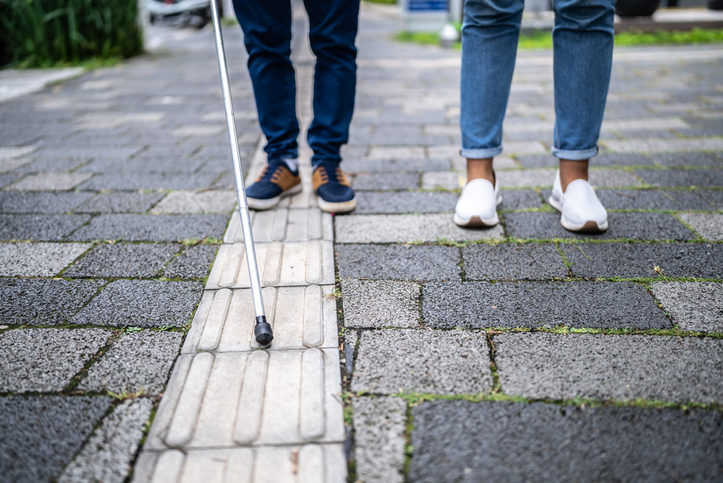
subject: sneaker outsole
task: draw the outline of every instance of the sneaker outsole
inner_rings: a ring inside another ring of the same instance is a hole
[[[357,205],[357,201],[356,196],[350,200],[341,202],[328,202],[324,200],[319,196],[317,196],[317,202],[320,209],[325,212],[341,214],[342,213],[348,213],[354,210]]]

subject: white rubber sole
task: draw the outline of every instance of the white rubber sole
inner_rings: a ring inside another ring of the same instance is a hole
[[[498,214],[495,212],[494,216],[488,219],[483,219],[478,216],[472,216],[466,219],[461,217],[455,212],[453,219],[454,223],[458,226],[468,228],[484,228],[496,226],[499,222]],[[498,194],[496,202],[496,206],[499,206],[503,198]]]
[[[356,196],[350,200],[342,202],[327,202],[317,195],[317,202],[320,209],[325,212],[332,213],[348,213],[352,211],[356,208],[357,204]]]
[[[302,191],[302,184],[300,183],[285,191],[281,195],[267,199],[262,199],[252,198],[247,196],[247,203],[249,208],[254,210],[261,211],[270,209],[278,205],[282,198],[296,194]]]
[[[548,200],[550,205],[561,213],[560,223],[566,230],[574,232],[579,232],[600,233],[606,231],[608,228],[608,224],[607,220],[601,225],[591,219],[581,224],[570,222],[562,213],[562,202],[552,193]]]

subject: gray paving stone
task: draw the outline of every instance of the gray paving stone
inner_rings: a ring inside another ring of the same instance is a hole
[[[622,335],[529,333],[531,334],[503,334],[495,337],[497,367],[503,391],[508,394],[534,398],[569,399],[577,397],[612,400],[632,400],[639,398],[683,403],[693,401],[704,403],[714,402],[719,403],[723,400],[723,387],[719,382],[723,376],[723,340],[707,338]]]
[[[87,377],[79,384],[79,389],[99,392],[108,390],[117,393],[126,392],[132,394],[141,391],[145,394],[157,395],[162,393],[169,375],[170,369],[178,353],[184,334],[177,332],[159,332],[146,330],[142,332],[125,334],[109,348],[97,362],[90,367]]]
[[[218,245],[196,245],[185,248],[181,254],[173,258],[165,270],[165,276],[169,278],[196,279],[205,278],[208,274],[219,247]]]
[[[192,159],[187,157],[175,156],[146,156],[142,153],[132,158],[120,160],[112,157],[97,157],[91,162],[84,166],[77,171],[87,173],[123,173],[128,174],[137,172],[148,173],[192,173],[198,170],[203,163],[203,159]]]
[[[352,280],[342,280],[342,297],[344,313],[344,323],[345,327],[364,328],[407,327],[416,327],[419,323],[419,313],[418,306],[420,298],[420,286],[413,282]]]
[[[657,240],[668,240],[681,241],[693,239],[695,235],[671,215],[664,213],[608,213],[609,230],[602,234],[573,233],[563,229],[559,222],[560,215],[556,213],[531,213],[509,213],[504,216],[506,223],[506,231],[510,236],[523,239],[554,239],[558,238],[620,239]]]
[[[413,191],[409,192],[361,192],[357,194],[358,205],[354,213],[359,214],[387,214],[410,213],[434,213],[445,212],[450,213],[454,211],[458,195],[454,193],[444,192],[424,192]]]
[[[179,244],[134,244],[121,243],[117,244],[103,244],[98,246],[67,270],[64,275],[70,277],[96,277],[100,278],[115,277],[129,277],[152,278],[157,276],[166,264],[181,248]]]
[[[51,158],[46,158],[36,159],[30,163],[22,165],[17,171],[23,173],[59,172],[65,172],[72,171],[80,167],[89,162],[90,158],[83,158],[63,157]]]
[[[614,243],[586,243],[582,244],[562,245],[562,250],[571,266],[573,276],[593,279],[599,278],[622,277],[626,278],[666,276],[671,277],[723,277],[723,245],[715,244],[678,244]],[[655,270],[656,265],[663,273]]]
[[[600,200],[607,209],[642,209],[665,210],[709,210],[713,207],[696,191],[644,189],[640,190],[599,190],[597,193]]]
[[[66,191],[72,189],[90,178],[90,174],[55,172],[46,172],[44,173],[32,174],[25,177],[21,180],[7,187],[10,190],[33,191],[53,190],[58,191]]]
[[[80,329],[76,330],[56,329],[17,329],[0,333],[0,392],[22,393],[27,392],[51,392],[63,390],[89,359],[96,354],[112,334],[110,331],[97,329]]]
[[[416,172],[402,172],[398,173],[385,173],[363,174],[358,174],[353,177],[352,184],[353,190],[364,191],[382,191],[405,190],[417,190],[420,186],[420,174]]]
[[[660,137],[653,137],[651,138],[628,139],[616,141],[605,141],[604,143],[607,148],[615,152],[632,152],[655,153],[691,151],[714,151],[723,149],[723,140],[719,138],[706,137],[700,138],[690,138],[686,139],[678,138],[661,139]]]
[[[718,443],[723,417],[716,411],[620,407],[592,407],[562,406],[539,403],[484,402],[476,403],[458,400],[425,403],[413,408],[414,427],[411,442],[414,452],[409,471],[409,480],[417,482],[459,481],[662,481],[674,478],[687,481],[715,481],[723,457]]]
[[[74,281],[66,280],[20,279],[0,279],[0,320],[1,324],[18,325],[52,325],[65,323],[74,314],[93,296],[105,282],[97,280]]]
[[[422,156],[418,158],[396,159],[359,159],[345,160],[343,164],[344,172],[355,173],[385,172],[396,171],[436,171],[450,169],[450,160],[441,158],[431,159]]]
[[[145,399],[125,400],[107,417],[103,420],[102,425],[93,434],[78,454],[64,471],[58,481],[62,483],[78,481],[97,481],[122,483],[128,475],[140,441],[143,436],[145,427],[152,411],[153,400]]]
[[[542,208],[544,204],[540,195],[536,191],[530,190],[501,190],[500,193],[502,200],[498,208],[502,210],[513,210]]]
[[[18,180],[22,177],[22,174],[18,173],[10,173],[6,174],[0,174],[0,188],[2,188]]]
[[[554,245],[518,245],[504,244],[502,245],[475,245],[464,247],[462,253],[466,278],[470,280],[510,280],[521,279],[538,280],[552,278],[563,278],[568,276],[568,271],[564,264],[560,255]]]
[[[0,158],[0,172],[9,172],[15,170],[32,162],[32,159],[26,158],[17,158],[13,159],[9,158]]]
[[[642,286],[626,282],[502,282],[496,283],[474,282],[459,283],[451,282],[429,282],[424,286],[422,310],[424,323],[435,328],[472,327],[553,327],[558,326],[600,328],[671,328],[670,323],[651,297]]]
[[[353,415],[355,431],[355,453],[357,476],[361,481],[399,483],[404,481],[403,471],[405,458],[404,452],[405,446],[406,414],[407,406],[404,400],[391,397],[360,397],[353,403]]]
[[[406,392],[449,394],[467,393],[474,394],[489,391],[492,387],[492,376],[489,367],[489,353],[485,332],[414,330],[395,330],[367,331],[362,333],[351,390],[387,394]]]
[[[131,280],[119,280],[111,283],[70,321],[79,325],[107,325],[119,327],[127,326],[148,327],[183,327],[188,323],[201,295],[202,285],[195,282],[174,282]]]
[[[86,215],[55,215],[33,214],[0,214],[0,240],[20,240],[57,241],[66,237],[78,228],[89,221],[91,217]]]
[[[451,214],[397,214],[393,215],[359,215],[336,218],[336,243],[381,243],[419,241],[426,242],[446,240],[475,241],[485,239],[501,239],[503,235],[502,227],[496,226],[491,228],[474,230],[461,228],[454,223]]]
[[[723,214],[694,213],[680,214],[681,220],[689,225],[702,236],[708,240],[717,241],[723,240]]]
[[[719,210],[723,210],[723,190],[696,190],[696,193],[710,204],[714,209]]]
[[[92,193],[80,192],[20,192],[2,191],[0,194],[0,212],[5,213],[63,213],[73,211],[73,209],[92,197]]]
[[[233,191],[209,191],[199,192],[177,191],[169,194],[159,203],[153,209],[153,213],[230,213],[234,208],[237,198],[237,194]]]
[[[95,425],[111,405],[111,398],[103,397],[66,397],[62,396],[28,397],[13,396],[0,398],[0,412],[3,416],[0,420],[0,434],[4,434],[0,441],[0,470],[7,481],[29,483],[53,480],[79,449],[92,432]]]
[[[84,190],[140,190],[144,189],[167,190],[193,190],[209,188],[217,178],[217,174],[209,172],[177,174],[173,173],[162,174],[137,172],[131,173],[98,174],[78,188]]]
[[[681,152],[679,153],[665,153],[657,154],[653,156],[654,161],[661,166],[672,167],[701,166],[717,166],[719,167],[722,160],[720,153],[712,152]]]
[[[690,170],[670,169],[668,170],[637,170],[636,174],[647,183],[655,186],[678,187],[702,187],[723,186],[723,170],[719,169],[700,169]]]
[[[429,190],[452,190],[456,191],[461,190],[465,183],[465,176],[462,172],[454,171],[429,171],[421,173],[422,181],[422,188]]]
[[[148,215],[126,214],[104,214],[94,218],[89,225],[83,227],[72,235],[71,240],[116,240],[121,239],[129,241],[178,241],[190,239],[202,239],[210,237],[222,238],[229,216],[225,215]]]
[[[55,275],[92,246],[88,244],[68,243],[0,243],[0,276],[40,276],[49,277]]]
[[[685,331],[723,332],[723,285],[719,283],[679,282],[660,282],[652,284],[652,292],[662,305],[663,309],[671,315],[673,322]]]
[[[541,169],[533,168],[529,169],[509,170],[497,171],[497,178],[499,187],[509,188],[524,187],[547,186],[552,186],[554,181],[555,173],[555,169]]]
[[[459,250],[453,247],[437,246],[417,246],[395,245],[388,246],[374,245],[336,245],[336,251],[339,274],[342,279],[356,278],[365,279],[410,280],[459,280],[460,270],[458,266],[459,258]]]
[[[147,211],[165,195],[161,193],[122,192],[112,192],[108,193],[101,193],[79,206],[75,211],[79,213],[143,213]]]

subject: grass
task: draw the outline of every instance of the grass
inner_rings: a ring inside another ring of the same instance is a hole
[[[689,31],[665,31],[648,33],[636,32],[622,32],[615,35],[615,46],[665,45],[681,45],[715,43],[723,43],[723,29],[706,29],[696,28]],[[534,31],[520,35],[519,48],[524,50],[547,49],[552,48],[552,37],[550,31]],[[439,37],[437,32],[400,32],[394,36],[396,40],[424,45],[439,45]],[[454,47],[459,49],[461,44],[457,42]]]

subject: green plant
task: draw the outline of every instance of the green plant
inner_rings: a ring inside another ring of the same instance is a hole
[[[136,0],[0,0],[0,62],[8,63],[16,67],[46,67],[73,64],[96,58],[103,59],[126,58],[142,52],[142,35],[137,20],[138,13]]]

